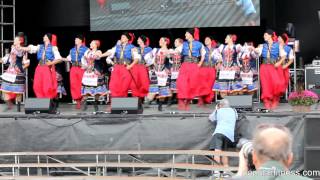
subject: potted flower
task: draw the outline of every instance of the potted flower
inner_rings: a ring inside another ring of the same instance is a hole
[[[312,105],[318,102],[319,98],[317,94],[311,91],[307,90],[302,90],[304,91],[298,91],[290,93],[288,100],[289,103],[292,107],[294,112],[307,112],[311,111],[311,105]]]

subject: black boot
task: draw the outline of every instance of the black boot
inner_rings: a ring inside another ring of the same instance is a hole
[[[167,105],[169,108],[173,103],[173,98],[171,96],[168,100]]]
[[[83,102],[83,106],[82,111],[86,111],[88,108],[88,104],[86,99],[84,99]]]
[[[59,104],[59,100],[57,99],[53,99],[53,105],[52,114],[58,114],[59,113],[58,110]]]
[[[94,108],[95,112],[99,111],[98,104],[99,103],[98,100],[95,100],[94,103]]]
[[[144,106],[145,108],[149,108],[152,102],[152,101],[147,98],[146,98]]]
[[[21,102],[17,102],[17,112],[21,112]]]
[[[162,106],[163,102],[162,104],[162,101],[159,101],[158,104],[158,111],[163,111]]]
[[[59,99],[57,97],[55,100],[55,108],[56,112],[59,106]]]

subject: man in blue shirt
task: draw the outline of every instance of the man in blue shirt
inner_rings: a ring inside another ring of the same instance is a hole
[[[235,126],[238,115],[235,109],[234,109],[229,106],[229,102],[227,99],[223,99],[217,104],[216,109],[209,117],[209,121],[216,122],[216,126],[210,145],[210,150],[214,150],[217,152],[225,151],[226,150],[232,146],[235,140],[234,139]],[[226,157],[222,157],[222,163],[224,166],[228,166],[228,158]],[[214,159],[217,162],[221,164],[220,156],[215,156]]]

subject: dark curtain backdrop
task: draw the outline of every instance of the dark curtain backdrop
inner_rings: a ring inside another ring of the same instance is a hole
[[[17,31],[24,31],[28,36],[29,43],[36,44],[41,43],[44,33],[49,32],[58,34],[58,46],[62,56],[66,56],[74,43],[74,36],[79,33],[85,34],[87,39],[87,46],[90,40],[95,39],[101,40],[102,44],[101,49],[104,51],[113,46],[119,38],[121,31],[103,32],[90,32],[89,11],[89,0],[54,0],[28,1],[20,0],[16,2],[16,15]],[[238,35],[238,42],[241,43],[248,41],[252,41],[258,44],[263,42],[263,33],[266,28],[271,28],[279,32],[285,31],[286,24],[290,22],[294,24],[296,29],[296,37],[300,40],[301,52],[297,54],[299,60],[301,57],[304,63],[310,63],[315,56],[320,56],[320,21],[318,18],[317,11],[320,10],[320,1],[308,0],[301,1],[299,0],[261,0],[261,26],[257,27],[237,27],[215,28],[206,28],[200,29],[201,41],[207,35],[213,35],[218,41],[223,43],[226,35],[230,33],[234,33]],[[158,46],[158,41],[160,37],[165,36],[173,39],[179,37],[184,38],[184,29],[169,29],[165,30],[141,30],[133,31],[137,37],[142,33],[150,37],[152,47]],[[66,74],[65,86],[68,86],[68,74]],[[36,63],[33,64],[29,71],[32,73]],[[30,83],[32,83],[33,75],[30,74]],[[35,61],[34,57],[32,60]]]

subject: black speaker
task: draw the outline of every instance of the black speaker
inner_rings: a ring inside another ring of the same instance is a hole
[[[224,98],[228,100],[231,107],[237,109],[248,110],[252,110],[253,108],[253,100],[252,95],[237,95],[233,96],[227,96]]]
[[[307,170],[316,170],[320,173],[320,160],[319,162],[320,156],[320,143],[319,141],[320,133],[319,129],[320,125],[320,118],[314,117],[308,117],[305,119],[304,132],[304,169]],[[313,176],[309,176],[309,177],[314,178],[320,178],[320,174],[313,174]]]
[[[320,75],[320,67],[312,66],[307,66],[309,67],[305,67],[305,89],[311,90],[319,95],[320,95],[320,81],[319,83]]]
[[[52,99],[46,98],[27,98],[25,102],[25,114],[29,114],[37,112],[38,113],[51,113],[53,110],[53,104],[51,100]]]
[[[320,118],[312,117],[307,117],[305,120],[304,130],[304,134],[305,146],[311,146],[316,147],[314,146],[320,147],[320,140],[319,142],[320,133],[319,129],[320,125]]]
[[[129,98],[112,98],[111,101],[111,114],[142,114],[143,110],[142,106],[143,105],[139,104],[139,99],[135,97],[131,97]]]

